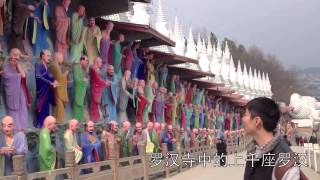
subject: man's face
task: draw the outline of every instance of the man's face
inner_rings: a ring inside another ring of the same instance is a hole
[[[80,17],[86,16],[85,15],[85,7],[84,6],[80,6],[78,10],[78,13]]]
[[[57,126],[55,121],[50,121],[52,122],[48,123],[48,130],[52,133],[56,131],[57,130]]]
[[[63,0],[63,4],[65,7],[69,7],[69,6],[71,2],[71,0]]]
[[[81,62],[80,62],[83,69],[86,69],[87,68],[89,63],[88,58],[84,59],[86,60],[81,60]]]
[[[109,76],[113,76],[114,72],[114,68],[112,67],[108,67],[107,69],[107,73]]]
[[[93,123],[88,123],[87,126],[87,132],[92,133],[93,133],[95,128]]]
[[[10,54],[10,59],[12,64],[16,65],[18,62],[20,58],[20,52],[14,52]]]
[[[125,41],[125,38],[123,34],[121,34],[120,33],[119,38],[120,43],[121,43]]]
[[[50,61],[51,57],[51,53],[49,51],[45,51],[42,57],[42,60],[46,63],[48,64]]]
[[[244,126],[245,132],[249,134],[253,134],[257,129],[258,120],[256,118],[252,119],[251,117],[251,113],[246,109],[246,110],[242,118],[242,122]]]
[[[5,135],[8,136],[13,134],[13,122],[11,121],[6,121],[2,122],[2,130]]]
[[[76,131],[78,127],[78,123],[74,123],[71,125],[71,129],[70,130],[74,132],[76,132]]]
[[[88,27],[92,27],[95,26],[95,18],[90,18],[89,21],[88,25],[90,26]]]
[[[96,61],[96,66],[97,68],[101,68],[102,64],[102,60],[100,59]]]
[[[136,125],[136,130],[139,134],[140,133],[142,132],[142,128],[141,125]]]

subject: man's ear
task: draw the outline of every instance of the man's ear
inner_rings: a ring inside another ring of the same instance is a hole
[[[255,124],[257,128],[262,128],[263,127],[263,123],[261,118],[259,116],[255,116],[257,117],[254,117]]]

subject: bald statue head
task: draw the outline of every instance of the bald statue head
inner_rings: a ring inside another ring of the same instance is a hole
[[[109,123],[111,127],[111,131],[114,133],[117,133],[118,131],[118,123],[115,121],[110,121]]]
[[[114,66],[112,65],[108,65],[107,68],[107,75],[112,77],[114,74]]]
[[[94,60],[94,66],[99,69],[101,68],[102,64],[102,59],[100,57],[96,57]]]
[[[128,132],[131,125],[132,124],[128,121],[124,121],[123,124],[123,130],[126,132]]]
[[[108,21],[106,25],[106,31],[109,33],[113,30],[114,24],[110,21]]]
[[[84,17],[85,15],[85,6],[81,5],[79,5],[78,8],[77,12],[79,17]]]
[[[46,49],[43,49],[40,53],[40,58],[43,63],[49,64],[51,59],[51,54],[50,50]]]
[[[69,130],[70,130],[74,133],[75,133],[78,127],[79,122],[77,121],[79,120],[73,119],[71,120],[70,120],[68,124],[69,126]]]
[[[56,119],[52,116],[47,116],[44,121],[43,128],[44,128],[48,129],[50,133],[52,133],[56,131]]]
[[[54,55],[54,59],[57,64],[61,65],[63,62],[64,58],[62,53],[60,52],[55,52]]]
[[[138,122],[136,124],[136,131],[139,133],[143,132],[142,131],[142,124]]]
[[[159,122],[155,122],[154,125],[155,132],[156,131],[160,131],[161,129],[161,124]]]
[[[147,129],[148,131],[152,130],[154,125],[153,122],[149,121],[147,124]]]
[[[2,126],[2,132],[3,132],[5,136],[12,136],[13,134],[14,125],[13,118],[10,116],[5,116],[2,120],[1,124]]]
[[[9,57],[9,62],[14,65],[15,65],[17,64],[19,60],[21,55],[21,51],[17,48],[14,48],[10,50]]]
[[[86,131],[91,134],[94,132],[95,128],[95,123],[92,121],[88,121],[86,124]]]
[[[129,80],[131,75],[131,71],[129,70],[125,70],[124,74],[124,78],[127,80]]]
[[[167,128],[168,128],[168,132],[171,133],[172,133],[173,129],[172,125],[168,125]]]

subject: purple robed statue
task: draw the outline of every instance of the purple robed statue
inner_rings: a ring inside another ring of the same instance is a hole
[[[55,102],[53,88],[51,84],[55,81],[54,77],[47,69],[44,65],[43,63],[37,63],[35,66],[36,87],[36,120],[33,125],[37,128],[41,128],[43,124],[44,119],[49,115],[50,108],[50,104],[55,105]]]

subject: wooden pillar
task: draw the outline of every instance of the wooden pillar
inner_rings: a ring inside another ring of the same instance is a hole
[[[75,155],[73,151],[66,151],[65,154],[65,167],[73,168],[72,169],[72,173],[71,177],[68,177],[72,180],[80,179],[79,178],[78,168],[75,162]]]
[[[15,175],[19,177],[18,179],[22,180],[26,180],[27,178],[27,173],[25,167],[25,156],[23,155],[15,155],[12,157],[13,165],[13,170],[12,174]]]

